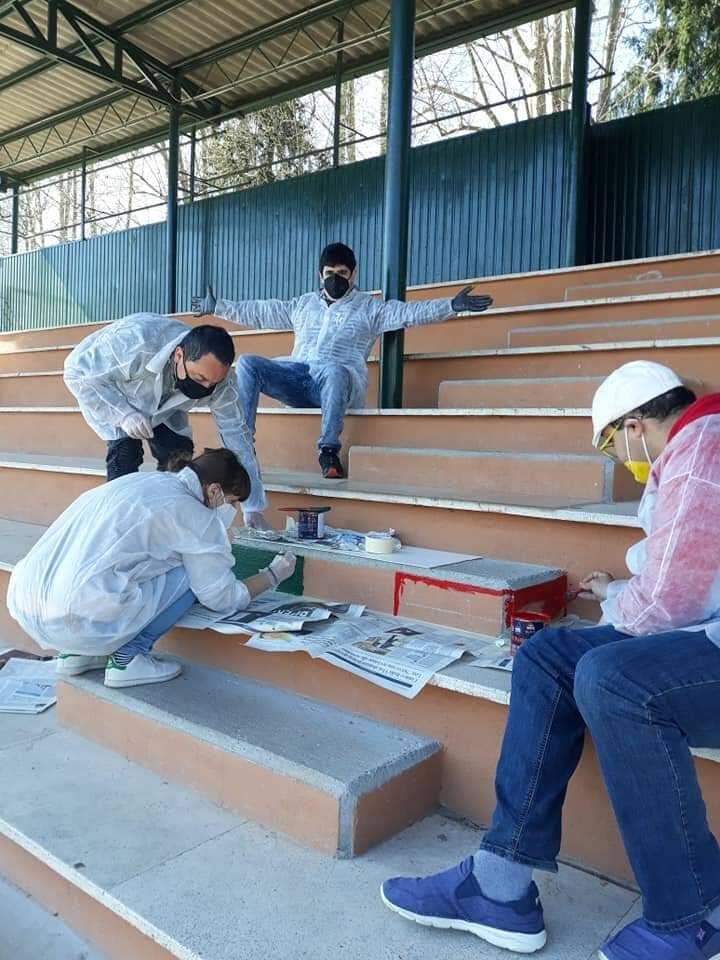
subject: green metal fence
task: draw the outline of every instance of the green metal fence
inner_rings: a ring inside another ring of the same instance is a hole
[[[566,196],[570,115],[562,113],[415,149],[412,160],[409,280],[411,284],[550,268],[563,265],[567,225]],[[224,297],[291,297],[313,286],[318,252],[326,241],[340,239],[352,245],[358,253],[362,286],[380,288],[383,193],[383,157],[299,178],[209,199],[179,208],[178,306],[187,310],[191,297],[210,279]],[[589,210],[588,261],[596,262],[720,248],[720,97],[594,126],[588,139],[587,197]],[[110,319],[138,310],[162,311],[166,302],[165,225],[158,224],[0,259],[0,330],[24,329]]]
[[[599,125],[592,130],[588,183],[590,210],[588,258],[591,263],[720,248],[720,97],[714,97]]]
[[[559,266],[564,251],[565,227],[563,187],[568,156],[568,114],[556,115],[417,148],[413,151],[411,191],[410,284]],[[178,308],[188,309],[191,297],[210,279],[225,297],[291,297],[314,286],[317,257],[324,243],[338,239],[353,245],[359,257],[360,283],[367,288],[380,287],[384,161],[383,157],[198,202],[179,208]],[[158,224],[0,259],[0,330],[23,329],[110,319],[138,310],[163,311],[165,302],[165,224]]]

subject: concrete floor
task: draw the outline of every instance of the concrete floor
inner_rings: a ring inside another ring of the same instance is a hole
[[[85,942],[64,924],[62,920],[47,913],[30,897],[0,877],[0,957],[4,960],[103,960],[103,955]]]
[[[56,727],[52,711],[38,717],[0,716],[0,764],[14,775],[0,780],[0,817],[102,888],[176,941],[208,960],[263,960],[273,956],[291,960],[426,960],[507,960],[508,954],[488,946],[469,935],[419,928],[383,908],[378,896],[379,883],[387,876],[433,872],[457,861],[478,846],[480,831],[441,815],[432,816],[360,858],[341,862],[299,847],[276,834],[217,807],[195,792],[175,785],[83,739]],[[590,960],[611,931],[637,911],[637,894],[565,866],[557,876],[538,876],[550,938],[542,960]],[[14,948],[9,953],[0,949],[0,957],[15,960],[66,960],[65,954],[48,950],[23,955]],[[0,930],[22,943],[10,919],[0,918]],[[81,954],[67,953],[67,960],[80,960]]]

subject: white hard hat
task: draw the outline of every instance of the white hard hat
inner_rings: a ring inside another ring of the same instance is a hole
[[[652,400],[673,389],[684,385],[682,380],[673,370],[659,363],[639,360],[627,363],[617,369],[606,378],[595,393],[592,403],[593,446],[597,447],[600,442],[602,433],[607,426]]]

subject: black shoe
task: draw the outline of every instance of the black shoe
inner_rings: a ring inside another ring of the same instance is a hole
[[[338,450],[325,447],[321,449],[319,460],[323,478],[330,479],[345,479],[345,473],[338,455]]]

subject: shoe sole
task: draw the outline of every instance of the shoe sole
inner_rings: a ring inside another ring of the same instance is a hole
[[[329,471],[323,474],[323,478],[326,479],[337,480],[341,480],[345,479],[344,474],[339,473],[336,471]]]
[[[114,681],[105,679],[104,686],[115,689],[166,682],[176,678],[181,674],[182,668],[178,667],[177,671],[169,675],[144,679],[125,680],[125,681],[120,680]]]
[[[60,678],[80,676],[88,672],[105,669],[105,664],[95,666],[88,666],[80,668],[57,670],[57,676]]]
[[[382,902],[391,910],[404,918],[421,925],[439,929],[450,929],[468,932],[490,944],[517,953],[528,954],[536,952],[545,946],[547,938],[545,930],[537,934],[526,934],[509,931],[504,931],[468,921],[420,915],[404,909],[394,904],[387,899],[381,886],[380,890]]]

